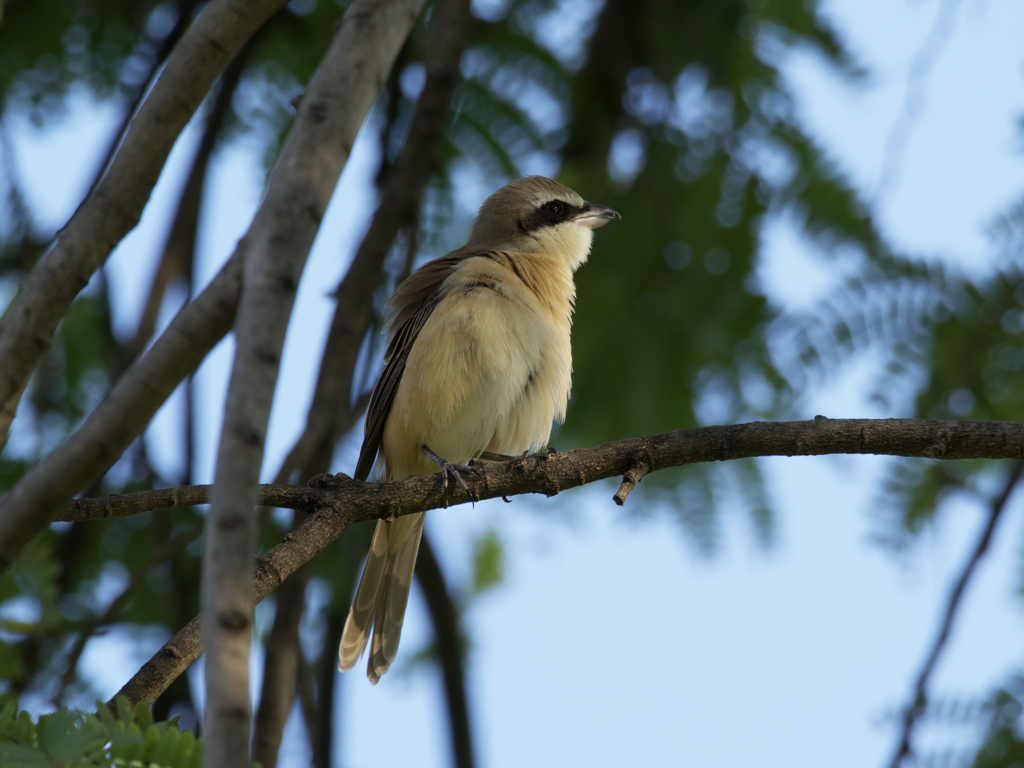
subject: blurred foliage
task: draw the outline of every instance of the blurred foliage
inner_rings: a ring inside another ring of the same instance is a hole
[[[76,768],[137,765],[149,768],[202,768],[202,739],[197,740],[192,732],[179,730],[176,719],[170,722],[154,722],[149,706],[139,705],[133,710],[127,698],[121,696],[116,699],[117,714],[116,718],[104,703],[98,701],[96,714],[63,708],[49,715],[41,715],[36,722],[27,711],[18,712],[14,700],[7,701],[0,710],[0,762],[7,768]]]
[[[479,536],[474,544],[473,553],[473,563],[474,567],[473,592],[479,594],[500,584],[504,577],[504,565],[502,544],[499,535],[493,530],[489,530]]]
[[[805,389],[866,349],[884,361],[873,392],[897,416],[1023,420],[1024,312],[1024,203],[1009,210],[992,229],[1002,257],[990,274],[973,278],[893,253],[880,238],[862,201],[798,123],[779,65],[794,48],[812,48],[824,63],[852,80],[862,74],[809,0],[592,0],[479,0],[438,170],[424,199],[415,233],[422,261],[462,244],[469,216],[481,196],[527,170],[556,176],[595,202],[613,206],[624,218],[598,232],[591,262],[579,272],[574,335],[574,387],[567,422],[553,437],[560,449],[703,424],[794,415]],[[53,525],[0,580],[0,692],[52,703],[89,700],[89,682],[76,667],[85,644],[115,624],[121,632],[176,631],[197,612],[200,511],[180,510],[93,523]],[[75,93],[117,104],[125,120],[201,4],[194,0],[6,0],[0,29],[0,197],[0,297],[8,296],[55,233],[43,230],[19,185],[7,133],[12,119],[48,126],[66,117]],[[77,301],[31,384],[0,462],[1,493],[72,430],[129,362],[125,344],[112,330],[108,296],[100,280]],[[244,54],[246,65],[219,141],[257,140],[269,168],[292,121],[291,100],[311,77],[346,3],[339,0],[293,0],[267,24]],[[720,535],[716,510],[726,501],[743,503],[761,539],[772,539],[770,509],[756,461],[652,474],[639,488],[652,503],[630,506],[673,510],[699,547],[712,552]],[[884,500],[887,539],[907,545],[955,492],[980,493],[1001,468],[978,463],[893,462]],[[780,214],[797,220],[823,261],[843,276],[821,303],[805,313],[774,305],[759,282],[764,220]],[[334,647],[369,531],[363,525],[345,535],[314,563],[316,600],[302,629],[304,646],[320,690],[330,692]],[[386,85],[371,122],[383,150],[382,183],[404,140],[424,76],[423,58],[431,33],[429,5]],[[191,398],[183,411],[181,469],[166,477],[139,441],[90,494],[120,493],[191,481],[193,447]],[[490,531],[474,546],[473,589],[464,591],[464,606],[503,578],[502,542]],[[157,720],[174,711],[195,719],[188,682],[180,679],[156,705]],[[262,547],[276,543],[289,525],[272,514],[263,532]]]
[[[987,709],[990,713],[987,724],[985,739],[973,762],[973,768],[1011,768],[1024,764],[1024,683],[1024,677],[1018,676],[1013,678],[1005,688],[997,691],[988,703]]]

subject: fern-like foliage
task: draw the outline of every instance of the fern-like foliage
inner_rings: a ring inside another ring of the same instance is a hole
[[[65,708],[34,721],[27,711],[18,711],[14,701],[9,701],[0,711],[0,764],[7,768],[72,768],[127,766],[133,768],[202,768],[203,741],[190,732],[179,729],[175,718],[167,722],[154,722],[149,707],[141,703],[133,709],[127,698],[120,696],[116,701],[116,716],[103,702],[97,702],[97,713],[91,713]]]

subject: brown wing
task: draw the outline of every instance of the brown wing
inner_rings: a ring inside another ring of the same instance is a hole
[[[365,480],[369,477],[379,449],[385,422],[404,372],[406,361],[413,344],[426,321],[442,298],[441,287],[445,279],[454,271],[458,263],[472,254],[462,248],[447,255],[426,263],[399,285],[384,307],[388,310],[388,343],[385,355],[385,365],[371,394],[364,431],[364,439],[354,475],[356,479]]]

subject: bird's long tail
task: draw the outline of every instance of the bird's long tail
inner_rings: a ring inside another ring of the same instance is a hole
[[[372,628],[373,632],[367,675],[373,685],[386,672],[396,655],[413,576],[419,544],[425,520],[425,512],[400,517],[392,521],[378,520],[367,559],[342,635],[339,651],[339,671],[348,671],[353,668],[366,647]]]

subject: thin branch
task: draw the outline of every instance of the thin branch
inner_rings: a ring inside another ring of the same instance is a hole
[[[1024,424],[1009,422],[966,422],[905,419],[877,420],[834,420],[818,417],[812,421],[745,424],[684,430],[612,442],[567,453],[548,452],[500,464],[475,464],[465,478],[473,498],[456,486],[445,496],[437,475],[411,477],[402,481],[363,483],[343,475],[314,477],[311,489],[291,489],[317,510],[297,529],[257,560],[251,594],[258,603],[297,569],[317,555],[348,527],[363,520],[382,519],[472,501],[528,493],[552,494],[626,473],[641,455],[650,462],[651,472],[688,464],[765,456],[815,456],[833,454],[865,454],[942,459],[1024,459]],[[150,703],[202,653],[200,616],[195,618],[158,651],[119,692],[134,702]]]
[[[160,47],[153,56],[149,69],[133,88],[134,92],[131,97],[131,101],[124,113],[120,127],[108,147],[103,160],[98,167],[94,178],[85,197],[90,197],[96,190],[109,168],[131,127],[133,119],[150,90],[158,74],[164,66],[173,49],[181,39],[196,7],[201,0],[188,0],[179,4],[177,18],[174,26],[169,33],[160,43]]]
[[[241,245],[215,279],[193,302],[182,309],[166,330],[141,359],[134,362],[77,430],[21,479],[0,503],[0,572],[5,571],[24,547],[70,503],[74,496],[100,479],[148,424],[152,417],[187,374],[191,373],[231,328],[238,302],[244,253]]]
[[[274,622],[266,642],[267,653],[260,699],[253,726],[252,760],[267,768],[276,766],[284,728],[294,700],[297,658],[302,652],[299,643],[298,625],[303,612],[305,589],[312,572],[312,563],[308,563],[286,579],[278,592]]]
[[[74,681],[77,664],[88,641],[103,627],[111,623],[128,601],[133,593],[155,568],[184,549],[199,537],[203,530],[204,524],[200,522],[192,528],[155,548],[148,559],[133,571],[129,584],[114,599],[103,613],[95,617],[84,626],[69,653],[65,672],[61,679],[60,688],[54,702],[59,706],[69,685]]]
[[[119,494],[101,498],[78,499],[71,503],[62,514],[54,518],[54,522],[76,522],[123,517],[147,511],[169,509],[207,504],[211,485],[197,485],[144,491],[130,494]],[[307,489],[280,485],[260,485],[260,503],[267,506],[306,511],[312,511],[312,499]]]
[[[635,486],[641,482],[643,478],[650,470],[649,464],[644,457],[638,457],[632,467],[624,473],[623,479],[617,492],[613,497],[614,502],[619,506],[623,506],[626,499]]]
[[[153,80],[175,44],[180,40],[185,28],[185,20],[190,14],[196,2],[190,2],[180,9],[179,18],[153,57],[149,71],[134,88],[134,94],[124,114],[121,125],[108,147],[105,157],[97,169],[88,194],[92,193],[100,182],[117,149],[120,145],[142,100],[148,91]],[[14,175],[14,169],[10,159],[13,155],[6,130],[0,125],[0,148],[3,152],[5,171],[10,179],[11,191],[10,197],[11,207],[18,228],[23,229],[24,240],[19,253],[19,265],[27,274],[35,262],[37,253],[49,245],[50,237],[36,239],[32,234],[31,217]],[[30,380],[29,376],[24,378],[19,388],[0,408],[0,451],[6,443],[11,425],[16,415],[20,401]]]
[[[130,359],[140,354],[153,334],[168,285],[177,277],[185,277],[190,287],[198,225],[202,204],[208,167],[243,72],[247,64],[252,46],[258,35],[250,39],[224,72],[216,97],[208,111],[202,138],[194,156],[188,178],[181,192],[168,236],[134,338],[127,345]]]
[[[267,193],[245,238],[249,248],[244,268],[243,291],[235,327],[237,339],[235,360],[229,385],[207,531],[204,541],[201,597],[204,611],[212,618],[205,627],[207,708],[205,762],[218,766],[247,766],[250,735],[249,658],[253,608],[251,589],[251,554],[257,541],[257,517],[252,514],[269,417],[286,330],[306,258],[363,120],[378,95],[398,52],[415,25],[424,0],[354,0],[300,104],[299,114],[269,181]]]
[[[198,0],[189,0],[179,7],[179,15],[172,30],[160,43],[159,49],[154,53],[148,72],[133,88],[134,92],[128,105],[124,112],[121,125],[109,144],[103,160],[98,166],[86,197],[91,196],[100,183],[123,140],[141,104],[157,74],[164,65],[167,58],[184,33],[188,21]],[[30,380],[28,375],[23,381],[19,390],[14,393],[0,410],[0,451],[8,439],[10,427],[16,415],[20,401]],[[37,254],[50,245],[52,237],[48,234],[45,240],[33,238],[27,226],[20,254],[24,271],[28,272],[35,263]],[[26,225],[30,224],[27,209],[20,194],[14,194],[15,212]],[[129,358],[123,352],[123,346],[114,340],[119,367],[124,368]],[[5,132],[0,131],[0,146],[8,150]],[[104,302],[108,307],[109,317],[109,296],[104,296]],[[107,294],[106,285],[102,291]]]
[[[286,0],[213,0],[175,48],[135,118],[104,178],[60,233],[57,242],[27,277],[0,325],[0,358],[5,362],[0,373],[0,408],[5,407],[21,388],[51,344],[57,326],[95,270],[104,262],[115,245],[137,224],[174,143],[225,66],[248,39]]]
[[[951,36],[953,24],[961,0],[942,0],[934,24],[926,39],[912,61],[910,66],[901,110],[889,132],[884,149],[881,171],[874,195],[876,202],[896,183],[900,169],[901,159],[915,121],[919,118],[923,108],[928,75]]]
[[[321,729],[317,721],[317,705],[313,681],[314,671],[305,658],[300,645],[296,657],[296,687],[298,692],[302,715],[307,731],[307,736],[311,754],[311,765],[315,768],[327,768],[329,763],[321,749],[322,744]],[[324,723],[328,728],[330,724]]]
[[[441,668],[448,710],[453,757],[456,768],[474,768],[474,758],[472,736],[465,684],[463,639],[459,630],[459,614],[446,585],[442,570],[430,543],[429,536],[423,534],[415,569],[416,576],[423,590],[431,620],[434,626],[437,655]]]
[[[924,714],[927,706],[927,689],[930,678],[945,647],[957,612],[968,584],[989,547],[996,527],[1012,494],[1024,473],[1024,462],[1018,462],[1013,468],[1000,495],[991,502],[988,520],[959,578],[951,591],[944,616],[931,650],[917,678],[912,703],[908,705],[904,713],[902,730],[896,752],[891,763],[891,768],[900,768],[905,759],[912,755],[911,738],[918,719]]]

